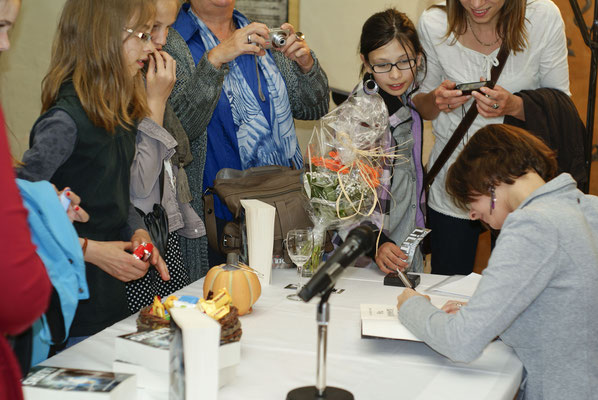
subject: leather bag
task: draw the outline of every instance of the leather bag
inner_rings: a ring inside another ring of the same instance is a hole
[[[276,208],[273,255],[278,256],[284,256],[285,261],[291,263],[283,246],[283,240],[290,229],[312,227],[313,224],[306,211],[308,199],[303,190],[302,170],[298,170],[282,166],[272,165],[252,168],[243,171],[227,168],[220,170],[216,176],[213,188],[209,189],[204,197],[206,214],[206,227],[209,243],[212,248],[223,253],[240,252],[243,245],[243,236],[244,210],[240,201],[244,199],[256,199],[271,205]],[[225,225],[222,236],[218,239],[217,234],[212,193],[216,194],[232,213],[235,219]]]

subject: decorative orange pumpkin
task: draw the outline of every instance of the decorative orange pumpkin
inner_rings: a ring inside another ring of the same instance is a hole
[[[228,264],[222,264],[213,267],[209,270],[204,280],[203,291],[204,298],[208,295],[209,291],[216,293],[219,289],[223,288],[227,289],[232,299],[232,304],[237,307],[240,315],[244,315],[252,311],[252,306],[257,300],[261,294],[261,285],[257,276],[253,269],[240,263],[238,267]]]

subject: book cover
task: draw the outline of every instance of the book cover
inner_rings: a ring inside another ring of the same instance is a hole
[[[171,314],[175,329],[171,343],[170,358],[170,377],[169,400],[216,400],[219,386],[219,358],[220,324],[210,317],[195,309],[185,308],[172,308]]]
[[[163,328],[155,330],[131,333],[119,336],[115,340],[115,359],[144,366],[156,371],[169,372],[169,354],[170,344],[173,334],[171,328]]]
[[[42,399],[47,400],[62,400],[75,399],[79,400],[94,399],[120,400],[136,398],[136,380],[134,375],[128,374],[116,374],[111,372],[39,366],[34,366],[22,382],[24,396],[26,400]]]

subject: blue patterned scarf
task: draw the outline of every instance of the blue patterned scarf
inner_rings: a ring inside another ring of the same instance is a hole
[[[265,56],[257,57],[259,66],[266,81],[264,87],[269,93],[269,99],[270,121],[266,118],[257,98],[248,83],[239,64],[234,60],[228,63],[229,71],[224,80],[223,91],[226,95],[231,106],[232,115],[237,132],[237,138],[242,169],[264,165],[280,165],[291,166],[292,162],[297,169],[303,166],[302,156],[297,139],[287,91],[283,78],[271,54],[267,52]],[[191,10],[190,14],[199,26],[201,36],[206,52],[218,45],[219,41],[204,23]],[[240,29],[251,22],[235,9],[232,17]]]

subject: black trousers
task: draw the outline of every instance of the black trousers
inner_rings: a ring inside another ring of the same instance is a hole
[[[427,212],[428,225],[431,230],[431,272],[435,274],[450,275],[460,274],[467,275],[473,271],[479,235],[482,231],[482,227],[479,221],[467,220],[452,217],[435,211],[428,207]]]

